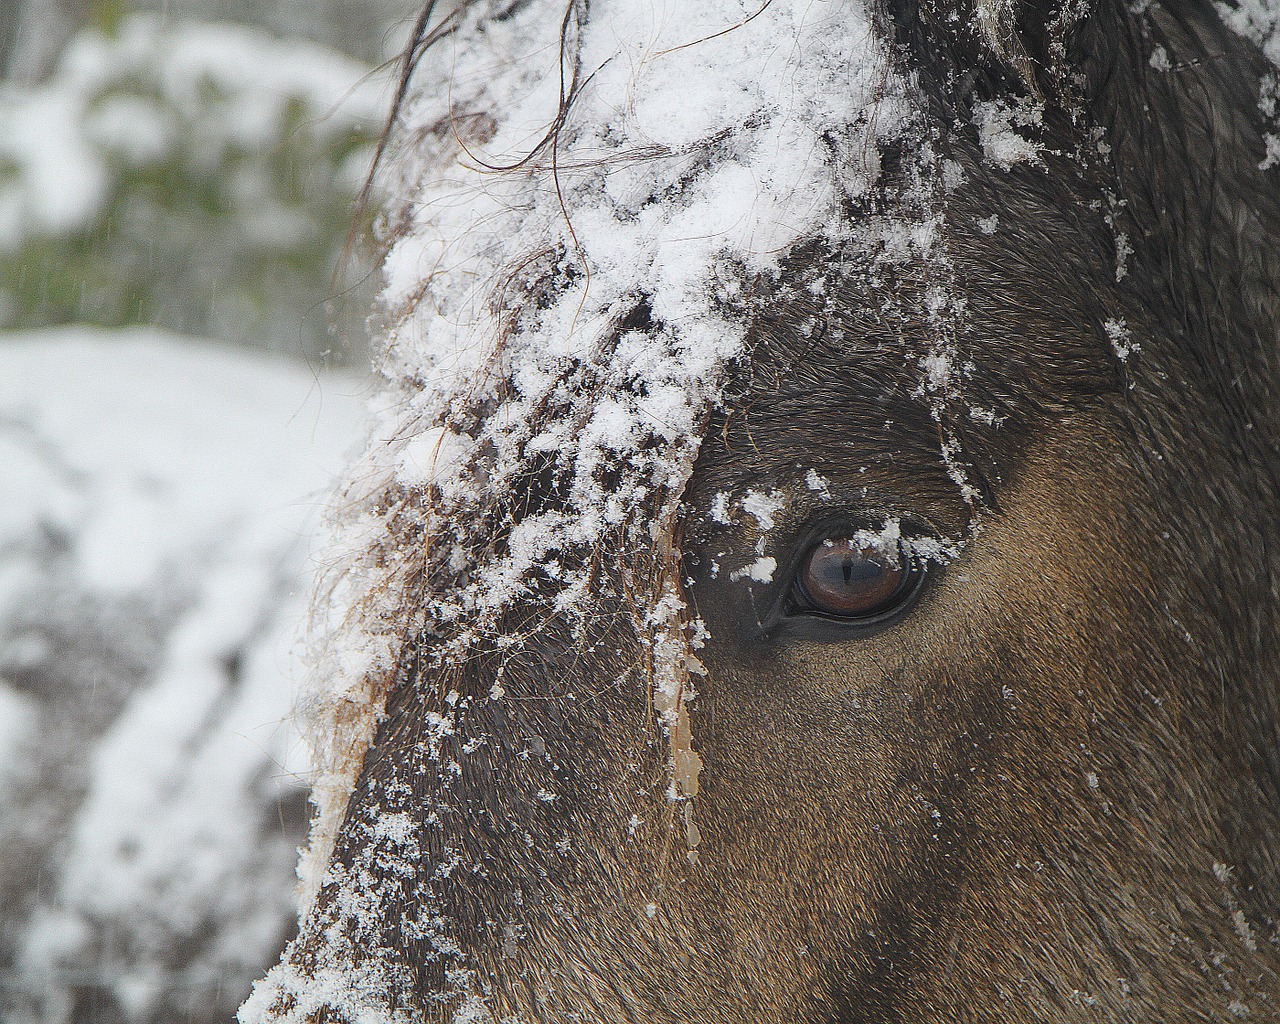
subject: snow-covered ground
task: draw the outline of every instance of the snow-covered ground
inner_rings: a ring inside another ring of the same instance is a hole
[[[288,725],[316,521],[330,481],[360,433],[366,381],[236,349],[146,330],[121,332],[75,328],[37,334],[0,334],[0,1018],[8,1022],[228,1020],[254,978],[273,962],[294,922],[294,863],[306,826],[306,755]]]

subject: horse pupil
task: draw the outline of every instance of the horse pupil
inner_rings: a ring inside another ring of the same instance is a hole
[[[884,574],[885,567],[869,558],[846,556],[842,566],[842,573],[846,584],[855,586],[871,583]]]

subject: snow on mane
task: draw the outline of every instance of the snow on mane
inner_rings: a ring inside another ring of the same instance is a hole
[[[817,4],[804,0],[703,0],[696,4],[651,0],[556,4],[471,0],[443,14],[431,25],[392,138],[399,150],[382,174],[394,204],[385,269],[384,390],[368,454],[354,470],[336,517],[333,579],[316,628],[324,636],[308,708],[320,770],[314,793],[319,812],[301,872],[308,897],[323,883],[335,837],[405,644],[429,637],[426,654],[439,666],[500,645],[502,613],[534,599],[568,620],[589,611],[588,556],[607,542],[619,550],[670,552],[675,511],[697,454],[702,428],[743,348],[751,282],[776,275],[799,243],[837,244],[851,235],[845,208],[876,185],[881,143],[900,134],[916,113],[862,0]],[[699,766],[685,706],[697,662],[690,651],[678,581],[666,572],[635,619],[652,653],[654,701],[671,739],[672,796],[695,796]],[[242,1021],[273,1020],[279,1006],[309,1003],[298,976],[282,965],[242,1010]],[[556,500],[528,514],[514,497],[537,474],[552,473]],[[697,833],[685,806],[691,855]]]
[[[754,277],[773,274],[798,243],[844,236],[843,200],[870,190],[878,173],[879,142],[899,133],[912,111],[864,5],[720,0],[692,5],[643,0],[566,7],[481,0],[454,8],[436,27],[439,42],[422,57],[395,136],[402,148],[389,186],[401,210],[385,265],[387,321],[383,370],[389,382],[370,454],[354,473],[338,534],[349,555],[329,612],[347,626],[324,654],[312,707],[332,773],[318,788],[320,811],[305,880],[314,893],[406,630],[405,608],[422,607],[421,627],[442,636],[440,658],[491,639],[498,615],[538,583],[556,580],[556,610],[570,612],[587,594],[586,572],[572,558],[619,530],[651,542],[668,525],[697,453],[701,423],[719,398],[727,369],[743,352],[742,295]],[[492,512],[532,466],[549,461],[566,476],[568,496],[558,509],[499,523],[510,532],[504,553],[491,558],[472,524],[493,527]],[[674,732],[681,714],[678,636],[656,682],[660,708]],[[426,559],[438,560],[466,581],[457,587],[418,593]],[[660,651],[663,632],[678,633],[679,598],[669,593],[649,613]],[[426,537],[417,551],[388,551],[412,514]],[[637,508],[657,511],[636,523]]]

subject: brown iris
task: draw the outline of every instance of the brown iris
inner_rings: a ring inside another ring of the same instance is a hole
[[[905,590],[911,574],[910,568],[897,553],[866,546],[854,540],[824,540],[812,549],[800,567],[799,584],[813,611],[842,618],[863,618],[891,609],[896,598]]]

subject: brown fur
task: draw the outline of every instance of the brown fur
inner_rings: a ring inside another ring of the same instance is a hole
[[[526,645],[425,679],[403,664],[334,856],[350,865],[374,842],[362,823],[389,809],[447,817],[422,864],[457,858],[447,880],[389,879],[369,955],[400,965],[396,1005],[445,1021],[453,1010],[431,1000],[456,965],[407,924],[430,900],[455,935],[496,1020],[724,1024],[1130,1021],[1280,1020],[1277,705],[1277,441],[1277,186],[1263,159],[1256,85],[1266,66],[1254,47],[1226,31],[1208,4],[1177,0],[1135,15],[1122,3],[1098,0],[1084,18],[1029,3],[971,38],[949,29],[949,5],[904,3],[889,12],[947,150],[967,176],[945,211],[958,291],[968,302],[967,327],[956,340],[974,367],[967,394],[1001,419],[989,427],[947,405],[934,420],[914,370],[934,328],[919,310],[923,280],[840,277],[833,253],[798,252],[782,280],[757,295],[751,359],[709,432],[686,498],[682,545],[690,606],[710,627],[693,729],[706,769],[696,807],[699,864],[690,864],[665,791],[667,752],[651,719],[644,649],[627,596],[652,592],[663,561],[651,553],[601,553],[599,614],[586,636],[543,622]],[[826,476],[839,509],[913,514],[950,537],[981,527],[908,619],[876,637],[844,643],[769,640],[754,625],[767,590],[728,583],[727,571],[754,559],[756,534],[706,518],[717,491],[774,486],[789,496],[770,541],[783,551],[824,508],[802,482],[809,468]],[[985,167],[969,120],[973,102],[1026,86],[1048,99],[1045,166]],[[463,767],[451,778],[422,755],[423,717],[449,688],[483,696],[500,672],[509,700],[472,705],[461,733],[442,742]],[[304,971],[342,916],[325,890],[291,957]],[[939,453],[939,429],[955,430],[982,500],[963,501]],[[1123,365],[1108,346],[1103,320],[1122,315],[1143,349]],[[1105,127],[1111,158],[1077,159],[1090,125]],[[838,282],[821,302],[802,286],[817,266]],[[1177,70],[1158,72],[1147,61],[1158,43]],[[1117,282],[1117,231],[1134,247]],[[465,759],[457,748],[478,733],[491,742]],[[985,236],[975,222],[995,212],[1001,230]]]

